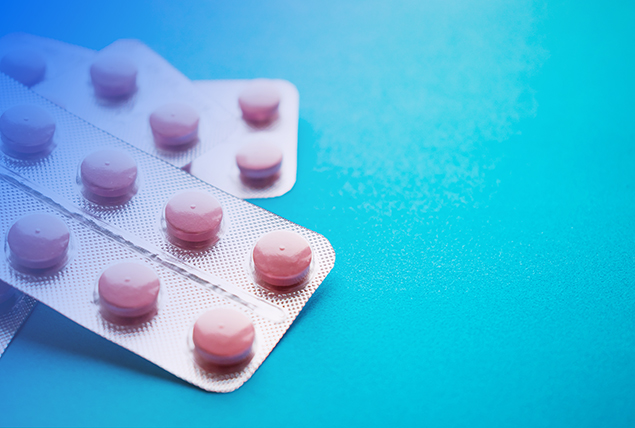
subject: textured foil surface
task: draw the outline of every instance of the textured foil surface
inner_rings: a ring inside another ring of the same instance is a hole
[[[209,80],[193,81],[200,94],[206,99],[213,100],[229,113],[237,125],[235,131],[225,140],[215,145],[208,151],[192,161],[190,172],[205,181],[243,199],[276,197],[287,193],[295,185],[297,166],[299,109],[299,94],[297,88],[290,82],[278,79],[271,80],[280,94],[279,117],[274,121],[263,126],[251,124],[242,119],[242,113],[238,104],[238,97],[251,80]],[[235,158],[236,152],[247,143],[260,141],[273,143],[283,151],[283,160],[279,176],[275,181],[258,186],[242,180]]]
[[[8,301],[0,304],[0,358],[25,320],[27,319],[36,303],[35,299],[16,290],[14,296]]]
[[[17,160],[2,154],[0,161],[0,191],[2,195],[0,230],[4,238],[13,223],[28,213],[47,212],[60,217],[71,230],[73,249],[69,262],[62,270],[43,276],[24,274],[12,268],[5,255],[0,266],[0,279],[39,300],[89,329],[145,358],[181,378],[206,390],[221,392],[232,391],[244,383],[262,363],[289,327],[307,301],[333,267],[335,255],[330,243],[324,237],[231,195],[116,138],[44,99],[6,76],[0,74],[0,113],[17,104],[36,104],[48,110],[56,118],[55,150],[42,160]],[[251,318],[256,329],[255,356],[245,368],[231,373],[209,372],[201,369],[193,359],[191,339],[192,326],[199,315],[210,308],[223,305],[234,306]],[[137,326],[112,325],[101,316],[95,294],[97,278],[108,265],[122,260],[136,260],[151,265],[162,280],[162,288],[158,313],[152,320]],[[265,233],[283,228],[299,233],[310,243],[314,257],[311,275],[305,288],[288,294],[275,294],[259,286],[250,273],[251,250],[257,239]],[[224,211],[224,233],[216,245],[205,251],[187,251],[170,244],[162,231],[161,220],[163,208],[172,195],[187,188],[210,192],[221,204]],[[137,161],[141,178],[138,192],[127,204],[114,207],[98,206],[84,199],[76,181],[78,166],[86,155],[103,146],[127,150]]]

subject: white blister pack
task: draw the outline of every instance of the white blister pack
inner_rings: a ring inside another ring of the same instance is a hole
[[[97,52],[48,39],[20,34],[6,36],[5,45],[11,46],[12,41],[18,40],[13,49],[19,52],[27,41],[32,50],[44,50],[51,46],[64,55],[45,59],[55,64],[71,63],[33,87],[37,93],[102,129],[174,165],[192,172],[196,176],[240,198],[267,198],[281,196],[292,188],[296,180],[299,106],[298,90],[288,81],[267,79],[200,81],[195,85],[149,47],[137,40],[119,40]],[[165,137],[165,125],[170,116],[180,120],[181,134]],[[119,85],[105,87],[104,74],[110,79],[116,79]]]
[[[258,84],[258,80],[215,80],[193,81],[203,98],[215,100],[225,110],[230,113],[237,124],[236,130],[226,139],[192,161],[190,172],[205,181],[243,199],[254,198],[269,198],[283,195],[292,188],[296,181],[298,128],[299,120],[299,94],[297,88],[286,80],[261,80],[271,86],[280,96],[278,114],[269,121],[257,122],[246,120],[237,101],[244,92],[249,90],[250,85]],[[251,179],[242,173],[236,161],[242,150],[247,150],[265,144],[273,144],[280,150],[282,163],[277,173],[262,179]]]
[[[60,106],[119,138],[178,167],[185,167],[194,159],[228,137],[234,130],[236,123],[227,112],[212,100],[202,98],[188,79],[161,57],[144,44],[136,40],[118,40],[64,74],[38,85],[34,90],[41,95],[59,104]],[[168,105],[174,105],[191,108],[199,115],[198,126],[198,135],[192,140],[179,145],[159,147],[155,142],[149,119],[155,110]],[[100,59],[123,58],[130,61],[137,69],[131,93],[123,96],[105,97],[98,94],[91,78],[91,67]]]
[[[229,392],[243,384],[265,359],[332,268],[336,257],[330,243],[322,236],[228,194],[108,134],[42,98],[4,75],[0,75],[0,127],[3,137],[3,153],[0,163],[0,191],[2,196],[0,230],[5,238],[5,256],[0,267],[0,279],[51,307],[89,329],[147,359],[183,379],[208,391]],[[32,135],[51,139],[45,144],[34,144]],[[98,193],[104,198],[95,202],[86,193]],[[24,125],[39,132],[22,132]]]

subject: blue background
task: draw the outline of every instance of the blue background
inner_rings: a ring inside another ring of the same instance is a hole
[[[202,392],[84,329],[40,304],[0,361],[0,424],[5,425],[136,425],[297,426],[351,425],[620,427],[635,426],[635,84],[635,12],[633,2],[558,1],[403,1],[399,2],[151,2],[121,1],[60,3],[2,2],[0,32],[24,31],[98,49],[119,38],[140,38],[192,79],[275,77],[293,81],[301,93],[298,182],[287,196],[253,202],[328,237],[337,251],[337,264],[273,353],[241,390],[225,395]]]

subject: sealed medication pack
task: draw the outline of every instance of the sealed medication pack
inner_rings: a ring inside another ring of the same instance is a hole
[[[229,392],[243,384],[265,359],[334,265],[334,250],[325,238],[231,195],[103,131],[46,100],[4,75],[0,75],[0,130],[2,134],[2,156],[0,162],[0,190],[2,197],[0,229],[5,239],[4,261],[0,266],[0,280],[41,301],[89,329],[134,352],[183,379],[208,391]]]
[[[226,139],[192,161],[190,171],[194,175],[211,184],[241,198],[266,198],[280,196],[290,191],[296,181],[298,125],[299,121],[299,95],[296,87],[286,80],[273,80],[257,79],[255,80],[206,80],[193,82],[203,98],[215,100],[222,108],[230,114],[237,125],[235,131]],[[264,93],[270,87],[274,92],[270,106],[279,106],[271,119],[267,118],[263,121],[245,120],[244,115],[245,105],[235,102],[251,92],[254,88]]]
[[[16,52],[20,53],[20,46],[28,45],[32,55],[50,46],[65,54],[59,58],[47,58],[47,64],[70,63],[74,66],[55,66],[65,72],[54,73],[31,86],[34,91],[100,128],[176,166],[191,172],[200,178],[240,198],[265,198],[281,196],[292,188],[296,180],[299,101],[297,89],[287,81],[270,79],[203,81],[195,85],[165,60],[139,40],[119,40],[97,52],[26,34],[12,34],[0,40],[0,46],[17,46]],[[19,79],[26,71],[18,70],[13,77]]]

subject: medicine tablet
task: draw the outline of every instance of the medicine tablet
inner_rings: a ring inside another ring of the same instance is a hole
[[[138,317],[149,314],[156,310],[158,297],[160,289],[160,279],[154,271],[146,265],[134,262],[121,262],[106,269],[99,278],[98,285],[99,301],[103,309],[110,314],[126,318]]]
[[[51,147],[56,127],[55,120],[51,114],[44,109],[36,105],[27,104],[15,106],[5,111],[0,118],[0,130],[3,142],[9,149],[21,154],[31,154],[41,152]]]
[[[217,200],[207,193],[199,191],[187,191],[178,194],[171,198],[165,209],[165,216],[167,231],[170,236],[187,243],[199,243],[209,241],[215,239],[220,229],[223,216],[223,211],[221,206]]]
[[[269,284],[276,286],[287,287],[300,283],[308,274],[312,258],[312,251],[307,241],[299,234],[288,231],[280,230],[267,233],[260,238],[253,249],[253,259],[256,275]]]
[[[282,162],[283,154],[281,150],[275,145],[267,142],[258,142],[245,145],[236,153],[236,163],[242,175],[251,179],[264,179],[274,176],[280,170]]]
[[[255,337],[255,329],[249,317],[237,310],[226,307],[221,307],[209,311],[200,316],[194,325],[193,334],[193,340],[196,352],[206,362],[219,365],[233,365],[245,360],[250,357]]]
[[[279,92],[272,81],[265,79],[256,79],[249,84],[242,92],[239,96],[238,102],[243,114],[243,118],[248,121],[255,122],[268,122],[276,117],[281,98]]]
[[[112,149],[104,149],[89,154],[82,162],[80,168],[80,173],[82,182],[87,192],[91,194],[107,198],[115,198],[127,195],[131,196],[134,191],[138,172],[136,161],[129,154],[124,151]]]
[[[13,259],[20,266],[32,269],[47,269],[58,265],[65,260],[68,251],[70,236],[69,230],[62,220],[50,214],[37,213],[25,216],[14,223],[8,233],[7,242]]]
[[[13,297],[15,293],[15,289],[8,284],[2,281],[0,281],[0,305],[8,301]]]
[[[162,106],[157,109],[151,114],[149,119],[155,142],[156,145],[161,148],[180,148],[187,146],[196,141],[198,137],[199,115],[197,111],[188,105],[180,103],[170,103]]]
[[[106,98],[121,98],[130,96],[136,89],[136,81],[138,70],[136,65],[128,58],[124,56],[112,54],[101,55],[91,66],[90,71],[91,79],[96,93],[98,96]]]
[[[28,48],[10,52],[5,55],[0,62],[0,71],[4,73],[26,86],[30,87],[38,83],[44,79],[46,71],[46,62],[44,58],[39,52]]]

